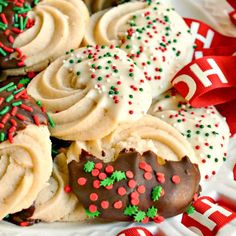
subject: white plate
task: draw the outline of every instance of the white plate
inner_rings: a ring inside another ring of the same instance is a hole
[[[126,223],[122,222],[105,224],[97,223],[90,224],[86,223],[55,223],[45,224],[41,223],[27,228],[23,228],[4,222],[0,222],[0,236],[77,236],[114,236],[121,231],[126,228],[134,226],[138,226],[141,224],[133,223]],[[180,14],[185,17],[194,18],[204,21],[222,33],[236,36],[236,32],[228,17],[227,13],[232,10],[225,0],[172,0],[173,5]],[[210,181],[202,186],[203,187],[203,191],[202,195],[209,195],[214,197],[218,195],[231,201],[236,203],[236,182],[233,181],[233,173],[232,171],[234,163],[236,163],[236,138],[231,140],[229,150],[229,159],[221,169],[221,171]],[[165,221],[159,225],[152,223],[150,223],[144,226],[153,233],[155,233],[160,229],[165,236],[195,236],[197,235],[184,227],[180,222],[182,216],[178,216]]]

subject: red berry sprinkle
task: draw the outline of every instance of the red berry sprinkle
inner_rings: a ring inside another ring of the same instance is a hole
[[[86,178],[82,177],[80,178],[78,178],[77,183],[82,186],[86,184],[87,181]]]
[[[98,177],[100,180],[103,180],[108,176],[104,173],[100,173]]]
[[[172,175],[172,182],[175,184],[179,184],[180,182],[180,177],[178,175],[174,175],[173,177]]]
[[[139,193],[136,191],[131,193],[131,198],[134,199],[138,199],[139,197]]]
[[[120,196],[122,196],[126,194],[126,189],[123,187],[119,187],[117,191]]]
[[[97,211],[97,206],[95,205],[90,205],[89,207],[89,211],[93,213]]]
[[[99,170],[95,168],[94,168],[91,173],[92,176],[94,177],[99,175]]]
[[[113,185],[110,185],[105,187],[108,191],[109,190],[113,189]]]
[[[151,166],[152,165],[147,164],[144,169],[146,172],[152,172],[153,170]]]
[[[159,183],[164,183],[165,181],[165,175],[162,173],[158,172],[157,174],[156,172],[156,176]]]
[[[131,171],[126,171],[126,177],[130,179],[132,179],[134,176],[133,172]]]
[[[109,206],[109,202],[104,200],[104,201],[101,202],[101,206],[103,209],[107,209]]]
[[[67,184],[64,188],[64,190],[66,193],[70,193],[71,191],[71,187],[68,185]]]
[[[143,170],[145,170],[147,164],[145,163],[147,162],[141,161],[139,165],[139,168]]]
[[[146,189],[144,185],[140,185],[139,187],[138,185],[137,191],[141,194],[146,192]]]
[[[114,206],[115,209],[121,209],[123,205],[122,201],[119,200],[115,202],[113,206]]]
[[[98,195],[95,193],[91,193],[90,196],[90,200],[93,201],[97,201],[98,199]]]
[[[113,173],[114,169],[114,167],[110,165],[108,165],[105,169],[106,173],[110,174]]]
[[[100,187],[100,181],[98,180],[94,180],[93,182],[93,186],[96,190],[97,189]]]
[[[137,206],[139,204],[139,200],[134,198],[132,199],[131,200],[131,204],[135,206]]]
[[[164,221],[165,220],[164,217],[160,216],[157,216],[153,219],[155,223],[160,223]]]
[[[128,186],[131,188],[135,188],[136,184],[136,181],[132,179],[128,181]]]
[[[103,166],[102,163],[96,163],[95,166],[95,168],[100,170]]]
[[[144,173],[144,178],[147,180],[151,180],[152,178],[152,173],[148,172]]]

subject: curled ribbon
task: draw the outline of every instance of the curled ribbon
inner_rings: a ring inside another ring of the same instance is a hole
[[[203,107],[213,105],[215,105],[221,114],[226,117],[228,123],[232,134],[236,134],[236,56],[236,38],[223,35],[201,21],[190,19],[185,19],[186,23],[188,24],[195,39],[196,48],[194,55],[194,60],[178,72],[172,81],[172,83],[176,90],[194,107]]]

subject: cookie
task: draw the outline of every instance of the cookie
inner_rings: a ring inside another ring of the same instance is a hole
[[[195,195],[199,193],[199,184],[200,176],[198,168],[185,156],[179,161],[166,161],[165,165],[158,163],[158,158],[152,151],[144,152],[142,155],[135,151],[126,150],[120,153],[114,162],[104,163],[99,159],[83,151],[79,158],[79,162],[74,160],[69,163],[70,185],[80,201],[85,208],[88,216],[93,218],[97,217],[108,220],[117,221],[133,221],[147,223],[148,221],[161,222],[166,218],[177,215],[185,211],[192,202]]]
[[[226,121],[213,106],[198,108],[194,108],[183,98],[173,90],[167,92],[159,97],[153,104],[149,111],[151,115],[158,117],[171,125],[182,133],[186,140],[190,142],[194,150],[196,158],[199,160],[199,167],[202,178],[206,180],[215,175],[227,158],[227,151],[230,134],[229,128]]]
[[[140,2],[135,1],[119,5],[103,12],[99,12],[92,16],[84,38],[84,45],[114,45],[118,46],[127,53],[130,58],[135,62],[137,66],[143,70],[146,79],[152,88],[152,97],[154,98],[172,87],[170,82],[177,72],[192,60],[193,53],[194,37],[192,36],[188,27],[180,15],[179,15],[170,7],[158,2]]]
[[[47,125],[47,115],[41,109],[37,103],[31,98],[28,95],[25,88],[20,85],[17,86],[12,82],[0,88],[0,162],[0,219],[2,219],[10,213],[18,212],[31,206],[37,195],[44,186],[46,182],[49,178],[52,170],[51,147],[51,143],[49,137],[49,131]]]
[[[124,149],[134,149],[141,154],[147,151],[151,150],[159,157],[161,162],[165,159],[173,161],[178,161],[185,156],[188,156],[192,162],[198,164],[198,161],[195,157],[193,149],[187,140],[175,128],[158,118],[148,115],[147,115],[135,122],[131,122],[119,125],[115,130],[104,138],[85,142],[77,141],[72,144],[68,150],[67,155],[70,161],[77,158],[80,154],[82,149],[83,149],[100,159],[106,161],[104,162],[115,160],[119,154]]]
[[[51,134],[59,139],[70,140],[92,140],[104,137],[115,129],[121,123],[137,120],[145,114],[149,108],[152,100],[151,93],[151,89],[142,72],[127,55],[125,52],[115,47],[96,46],[94,47],[80,48],[80,49],[62,57],[53,62],[47,69],[39,74],[32,80],[28,86],[28,91],[30,95],[44,104],[55,123],[55,127],[51,129]]]
[[[5,23],[4,30],[0,32],[0,40],[4,46],[1,47],[0,58],[0,67],[2,71],[2,75],[1,76],[25,74],[30,71],[39,71],[45,68],[49,63],[49,62],[54,60],[68,50],[72,48],[78,48],[84,35],[85,28],[89,18],[89,14],[86,5],[80,0],[45,0],[41,1],[35,6],[36,1],[30,0],[25,0],[20,3],[11,1],[6,1],[6,6],[3,7],[3,14]]]

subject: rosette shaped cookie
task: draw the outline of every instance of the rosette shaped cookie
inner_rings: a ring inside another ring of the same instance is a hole
[[[70,147],[67,153],[69,160],[76,159],[80,154],[82,149],[83,149],[100,159],[107,161],[111,161],[117,158],[120,152],[125,149],[130,150],[136,149],[141,154],[145,152],[150,150],[154,152],[160,159],[160,161],[166,159],[166,160],[177,161],[181,160],[184,156],[188,156],[192,162],[198,164],[198,161],[195,157],[194,152],[191,146],[187,140],[174,128],[170,125],[163,121],[158,118],[151,116],[147,115],[135,122],[131,122],[124,124],[118,126],[112,133],[107,136],[103,138],[92,141],[83,142],[79,141],[74,142]]]
[[[15,75],[24,74],[28,71],[38,71],[44,68],[52,61],[72,48],[78,48],[84,35],[86,25],[89,19],[89,14],[86,6],[82,0],[43,0],[36,6],[34,6],[33,1],[25,1],[20,5],[12,1],[6,1],[8,5],[2,9],[5,16],[7,34],[0,33],[0,38],[3,45],[0,55],[0,67],[3,71],[3,75]]]
[[[104,219],[116,221],[133,221],[146,223],[152,221],[159,223],[163,221],[165,217],[172,217],[185,211],[191,204],[195,195],[199,193],[199,184],[200,176],[198,168],[185,156],[181,161],[168,161],[164,164],[160,164],[156,155],[152,151],[144,152],[142,155],[134,151],[127,151],[120,153],[114,162],[104,163],[99,159],[83,151],[80,156],[80,161],[73,161],[69,164],[70,180],[70,185],[80,201],[84,206],[89,217],[100,217]]]
[[[28,220],[30,221],[39,220],[47,222],[62,221],[64,217],[66,217],[71,214],[77,209],[79,204],[77,199],[75,195],[71,191],[69,184],[69,180],[67,162],[66,156],[63,154],[59,154],[54,160],[54,164],[53,171],[52,175],[46,187],[41,190],[34,203],[35,210],[32,216]],[[73,220],[85,220],[86,216],[84,208],[80,204],[80,209],[79,214],[76,215],[76,219]]]
[[[190,142],[195,152],[195,155],[198,160],[200,170],[202,178],[208,179],[217,172],[224,161],[226,161],[227,154],[227,150],[230,134],[229,128],[225,120],[213,106],[202,108],[192,108],[190,104],[187,103],[187,101],[174,91],[171,90],[159,97],[158,100],[154,103],[149,112],[152,115],[160,118],[174,127],[182,133],[186,140]]]
[[[152,99],[151,96],[151,89],[142,72],[127,55],[124,51],[113,47],[98,46],[94,47],[82,48],[63,57],[59,58],[49,66],[46,70],[42,72],[32,80],[28,87],[29,94],[36,99],[41,101],[45,105],[56,125],[51,131],[51,135],[61,139],[70,140],[92,140],[104,137],[115,129],[120,123],[137,120],[145,114],[150,107]]]
[[[51,149],[51,143],[49,137],[49,132],[47,126],[47,119],[41,109],[26,93],[24,88],[15,86],[13,82],[0,88],[1,105],[0,106],[0,190],[0,219],[6,216],[10,213],[14,213],[31,206],[41,190],[50,177],[52,168]]]
[[[194,38],[192,36],[188,27],[182,18],[170,7],[158,2],[149,3],[136,1],[136,2],[125,3],[106,11],[97,13],[91,17],[89,26],[84,39],[84,44],[93,45],[97,44],[104,45],[117,45],[128,54],[143,71],[146,79],[150,84],[152,88],[152,96],[156,97],[171,87],[170,81],[179,69],[180,69],[191,61],[193,53]]]

